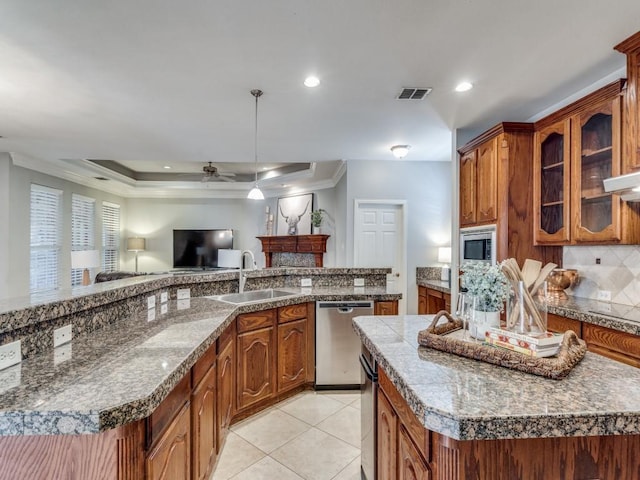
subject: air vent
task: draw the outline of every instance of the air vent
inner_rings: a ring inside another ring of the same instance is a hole
[[[412,88],[403,88],[397,98],[398,99],[421,100],[425,98],[432,90],[432,88],[426,87],[414,87]]]
[[[110,179],[103,177],[93,177],[97,180],[103,181],[107,181]]]

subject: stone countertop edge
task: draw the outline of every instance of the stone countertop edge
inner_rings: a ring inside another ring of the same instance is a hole
[[[148,417],[159,405],[233,320],[240,314],[313,301],[348,300],[399,300],[402,294],[385,291],[384,287],[366,287],[362,289],[345,287],[319,287],[309,291],[290,289],[292,296],[235,306],[209,298],[191,298],[195,302],[211,302],[215,305],[226,308],[223,314],[213,312],[209,316],[199,311],[197,321],[212,321],[211,330],[205,339],[189,347],[189,352],[151,389],[133,400],[122,402],[114,400],[114,404],[101,408],[76,408],[65,404],[64,408],[36,409],[32,403],[21,405],[18,399],[11,408],[0,408],[0,436],[15,435],[37,435],[94,434]],[[91,373],[76,365],[78,377],[66,378],[55,394],[55,401],[78,381],[86,382]],[[42,354],[22,362],[18,367],[22,369],[22,365],[41,362],[51,368],[53,378],[59,367],[49,366],[51,362],[47,355]],[[99,331],[73,340],[75,362],[82,364],[82,357],[76,358],[76,349],[82,351],[84,343]],[[98,380],[97,384],[88,383],[87,390],[109,392],[108,386]],[[135,353],[138,343],[117,353],[118,358]],[[31,399],[38,394],[38,390],[25,392],[23,397]],[[165,327],[177,326],[168,316],[165,320]],[[11,390],[0,394],[0,405],[4,396]],[[125,332],[119,331],[124,339],[128,336]],[[140,326],[134,318],[134,326]],[[22,383],[29,381],[23,377]],[[156,333],[164,333],[164,329]],[[118,325],[112,328],[122,328]]]
[[[630,399],[629,385],[640,380],[640,370],[589,352],[580,364],[563,380],[551,380],[489,364],[418,346],[416,333],[426,326],[431,316],[383,317],[377,325],[370,323],[371,317],[360,317],[353,320],[354,329],[416,416],[426,428],[457,440],[483,440],[640,434],[640,399]],[[548,394],[544,400],[554,406],[553,413],[523,409],[522,404],[513,406],[514,412],[509,412],[510,401],[517,402],[529,382],[535,388],[553,388],[563,386],[567,389]],[[489,404],[497,398],[506,405],[464,405],[464,389],[480,386],[488,390],[484,395],[494,394],[494,399],[483,400]],[[457,391],[448,398],[447,408],[437,404],[435,388]],[[394,321],[405,325],[406,331],[404,337],[386,324]],[[594,394],[588,398],[575,398],[577,385]],[[597,385],[590,386],[598,381],[611,388],[608,392],[600,392]],[[599,373],[607,378],[582,382],[587,377],[592,378]],[[445,379],[433,376],[433,385],[425,384],[431,375],[446,375]],[[512,381],[512,391],[502,387]],[[615,405],[607,408],[609,397]],[[470,412],[460,413],[464,408],[473,408]],[[591,404],[597,396],[598,406]],[[427,375],[420,379],[409,376]],[[472,382],[468,386],[463,381]]]
[[[4,333],[62,316],[76,313],[129,298],[133,295],[141,295],[164,288],[179,287],[183,285],[238,280],[239,270],[221,270],[215,272],[173,273],[152,274],[99,283],[86,286],[58,290],[53,292],[0,300],[0,333]],[[391,272],[391,268],[313,268],[277,267],[258,270],[247,270],[247,277],[252,278],[291,276],[352,275],[357,274],[367,275],[386,274]]]

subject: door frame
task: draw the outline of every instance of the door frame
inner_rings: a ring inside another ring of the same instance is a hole
[[[403,296],[399,302],[399,314],[406,312],[406,305],[408,285],[407,258],[408,230],[408,205],[407,200],[397,199],[356,199],[354,201],[353,228],[353,260],[354,268],[359,268],[355,266],[357,255],[357,247],[356,238],[359,238],[358,211],[364,206],[368,204],[372,204],[392,206],[398,206],[402,215],[402,224],[401,228],[402,240],[402,246],[401,265],[404,275],[403,289],[399,292]]]

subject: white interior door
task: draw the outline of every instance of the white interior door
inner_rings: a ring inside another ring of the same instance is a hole
[[[354,211],[354,267],[391,267],[393,272],[387,275],[387,288],[402,294],[402,299],[399,303],[399,313],[403,315],[406,311],[405,301],[406,297],[406,263],[405,202],[400,200],[356,200]]]

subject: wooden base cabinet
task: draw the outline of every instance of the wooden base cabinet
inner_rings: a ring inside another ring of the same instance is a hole
[[[397,442],[397,430],[398,418],[391,404],[383,392],[379,388],[377,396],[377,441],[376,454],[377,480],[396,480]]]
[[[398,315],[398,301],[376,301],[374,305],[374,315]]]
[[[217,378],[217,417],[218,433],[217,452],[219,452],[229,431],[232,419],[235,414],[236,380],[236,352],[235,348],[236,344],[236,325],[234,321],[218,339]]]
[[[216,461],[217,453],[217,432],[218,418],[216,409],[217,403],[216,396],[217,390],[216,385],[217,379],[215,362],[194,390],[192,394],[191,416],[192,440],[192,467],[194,480],[208,480]]]
[[[240,321],[238,322],[237,355],[237,400],[238,412],[274,395],[276,391],[275,385],[276,379],[276,344],[274,318],[273,314],[269,325],[255,330],[245,331],[240,330]]]
[[[419,302],[418,307],[418,314],[435,314],[442,310],[451,311],[451,294],[442,292],[427,287],[419,286],[418,297]]]
[[[307,326],[307,304],[301,304],[278,308],[278,394],[306,384],[307,379],[307,351],[309,338]]]
[[[167,427],[155,446],[148,454],[146,462],[146,480],[191,480],[191,431],[190,404],[186,403],[177,416]]]
[[[378,480],[430,480],[432,476],[429,464],[430,434],[419,422],[399,393],[392,384],[389,378],[383,370],[378,369],[379,387],[377,397],[377,444],[376,448],[377,458],[376,464]]]

